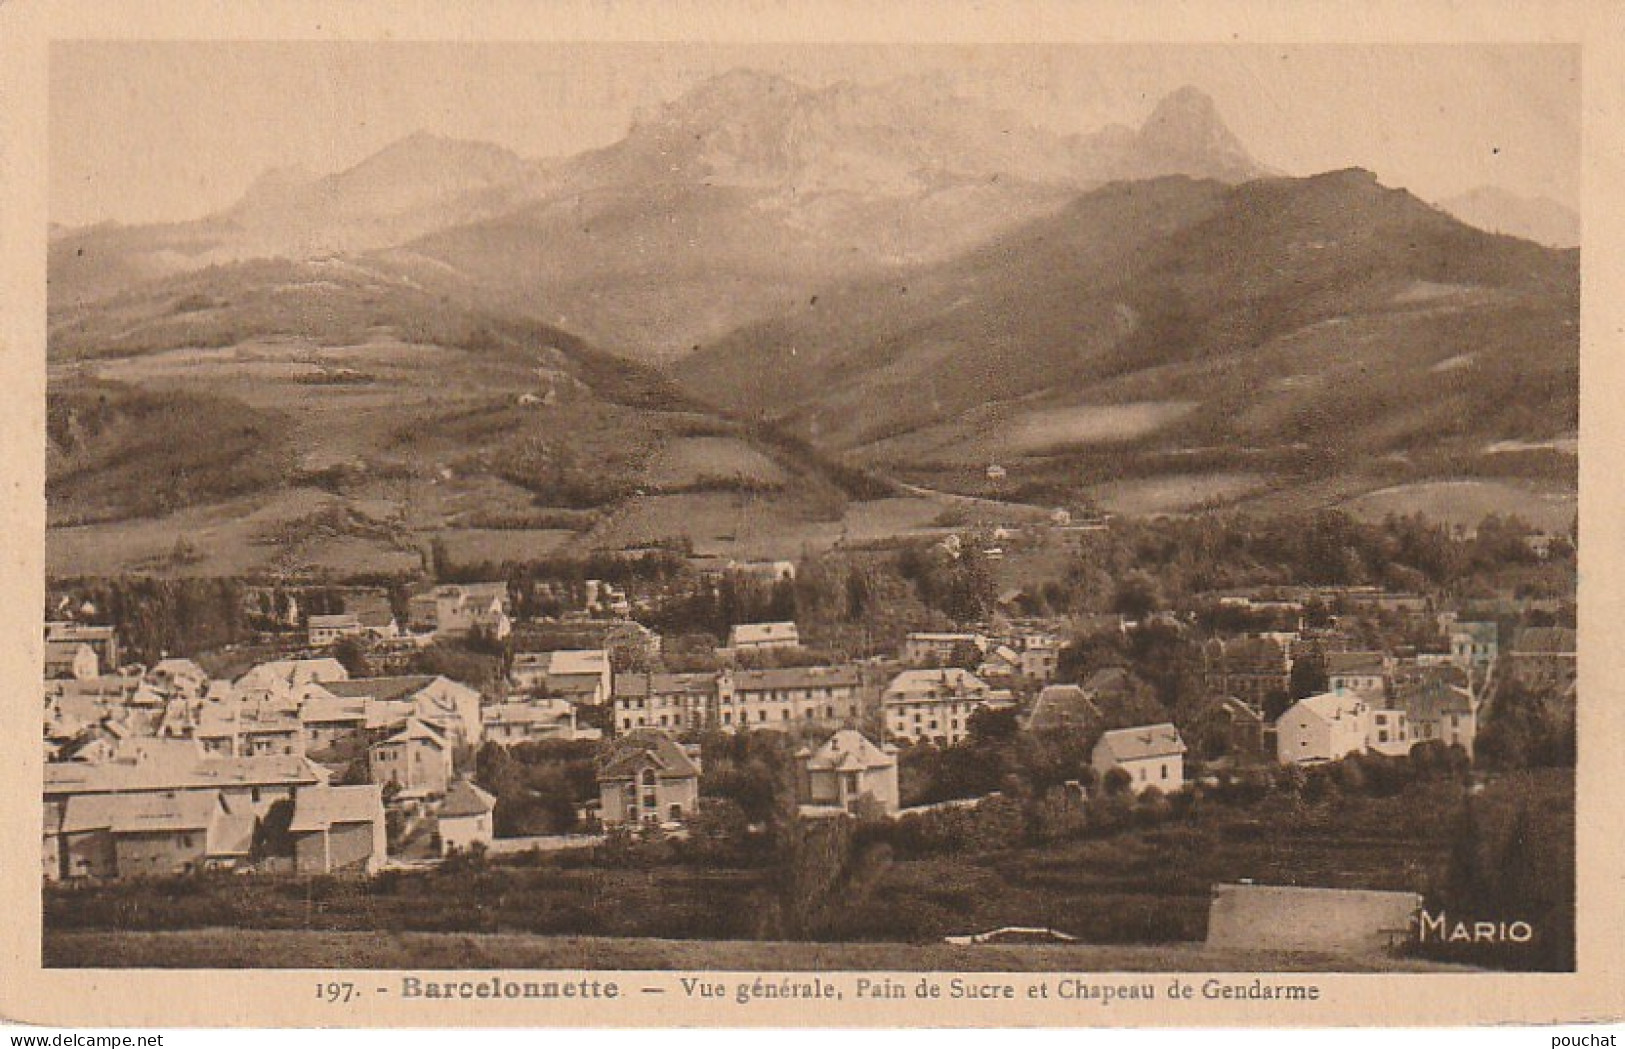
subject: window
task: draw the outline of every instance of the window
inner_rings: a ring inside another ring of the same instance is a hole
[[[653,770],[647,768],[642,771],[641,777],[643,785],[647,788],[652,788],[656,782],[656,777]]]
[[[1165,762],[1161,767],[1161,778],[1166,781],[1169,777],[1169,767]]]

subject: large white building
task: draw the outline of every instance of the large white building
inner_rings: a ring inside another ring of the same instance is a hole
[[[1101,736],[1091,752],[1091,765],[1102,778],[1114,770],[1121,770],[1129,777],[1130,789],[1137,794],[1155,786],[1164,793],[1180,790],[1183,786],[1183,757],[1187,749],[1177,728],[1170,722],[1108,731]]]
[[[1287,709],[1277,721],[1277,756],[1282,763],[1306,763],[1335,760],[1365,750],[1372,735],[1372,708],[1365,695],[1357,692],[1328,692],[1304,698]]]
[[[968,736],[970,715],[987,705],[991,692],[989,686],[975,675],[959,667],[903,671],[892,680],[882,697],[886,730],[892,738],[914,742],[931,742],[946,746],[957,744]]]

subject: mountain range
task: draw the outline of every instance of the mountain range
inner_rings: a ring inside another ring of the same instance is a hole
[[[774,75],[738,70],[637,115],[620,141],[576,156],[533,161],[493,145],[416,134],[335,175],[269,171],[232,207],[194,222],[52,230],[49,263],[52,521],[61,527],[163,518],[236,499],[270,499],[298,519],[314,490],[387,521],[390,535],[424,535],[477,520],[564,521],[594,545],[671,536],[670,504],[697,520],[704,493],[750,499],[763,520],[840,518],[842,500],[871,499],[898,479],[924,500],[941,490],[1043,505],[1089,501],[1113,484],[1198,480],[1187,503],[1283,498],[1334,501],[1379,487],[1443,478],[1511,476],[1571,488],[1578,388],[1578,252],[1553,250],[1561,231],[1522,239],[1473,227],[1512,223],[1513,206],[1487,193],[1437,209],[1359,169],[1290,179],[1253,161],[1205,94],[1188,87],[1163,98],[1142,124],[1064,136],[927,80],[811,88]],[[744,534],[737,506],[711,538]]]
[[[1488,231],[1507,234],[1555,248],[1571,248],[1579,246],[1581,237],[1580,218],[1574,211],[1546,197],[1524,197],[1498,187],[1480,186],[1463,194],[1441,201],[1439,206],[1462,221]]]

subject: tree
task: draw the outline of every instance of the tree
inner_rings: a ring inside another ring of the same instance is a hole
[[[363,678],[372,676],[365,645],[356,637],[343,637],[333,646],[332,655],[348,672],[351,678]]]
[[[1294,660],[1289,677],[1290,700],[1294,701],[1325,692],[1329,685],[1326,655],[1317,645],[1308,652]]]

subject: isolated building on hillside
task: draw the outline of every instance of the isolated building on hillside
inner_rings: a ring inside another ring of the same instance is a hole
[[[913,742],[929,742],[951,747],[968,737],[970,716],[988,704],[991,694],[990,686],[968,671],[955,667],[903,671],[888,686],[882,696],[886,729],[893,738]]]
[[[1327,692],[1301,699],[1285,711],[1277,721],[1277,757],[1281,763],[1308,763],[1337,760],[1350,754],[1364,751],[1371,736],[1371,706],[1364,694],[1357,692]]]
[[[699,803],[699,783],[700,767],[697,756],[663,732],[645,729],[632,732],[614,743],[600,765],[597,774],[600,796],[600,818],[606,826],[633,824],[680,824],[696,810]]]
[[[307,621],[307,633],[308,643],[313,647],[328,647],[347,637],[360,637],[364,632],[360,619],[350,612],[333,614],[311,615]]]
[[[294,844],[296,870],[300,873],[327,874],[347,872],[371,874],[380,869],[387,858],[387,828],[381,789],[377,784],[311,788],[301,791],[297,799],[289,832]]]
[[[816,750],[802,748],[797,755],[802,764],[801,801],[807,805],[839,808],[848,812],[857,812],[862,798],[871,798],[882,813],[889,815],[897,813],[900,804],[897,763],[894,748],[877,746],[856,730],[846,729],[838,732]]]
[[[1177,728],[1169,722],[1109,731],[1103,734],[1092,750],[1091,765],[1103,780],[1113,770],[1121,770],[1129,777],[1130,789],[1137,794],[1153,787],[1166,793],[1180,790],[1183,786],[1183,763],[1186,746]]]
[[[788,621],[733,625],[730,629],[727,647],[736,652],[746,652],[796,648],[801,644],[796,623]]]
[[[512,631],[508,585],[503,581],[441,585],[428,594],[417,595],[409,599],[409,627],[416,632],[431,632],[437,636],[460,637],[478,630],[497,640],[505,639]]]
[[[446,796],[437,814],[437,829],[442,854],[472,849],[475,845],[489,845],[494,838],[494,820],[495,798],[466,778],[460,778],[448,788]]]

